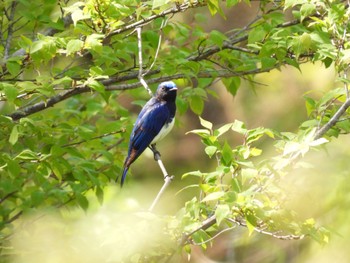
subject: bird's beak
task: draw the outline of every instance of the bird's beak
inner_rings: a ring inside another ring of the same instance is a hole
[[[171,91],[177,90],[177,87],[174,87],[170,89],[168,90]]]

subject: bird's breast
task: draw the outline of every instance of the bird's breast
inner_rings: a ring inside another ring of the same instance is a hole
[[[150,144],[152,144],[156,143],[161,140],[170,132],[174,125],[175,121],[175,117],[173,117],[170,122],[166,123],[165,124],[160,131],[155,137]]]

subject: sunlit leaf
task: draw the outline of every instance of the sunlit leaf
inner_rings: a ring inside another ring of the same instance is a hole
[[[12,129],[9,139],[10,144],[14,145],[18,140],[19,133],[18,130],[18,125],[15,125]]]
[[[213,146],[207,146],[205,149],[206,154],[210,157],[212,157],[215,153],[217,151],[217,147]]]
[[[209,130],[211,130],[213,125],[212,123],[206,120],[205,120],[199,116],[200,124],[205,128]]]
[[[205,202],[217,200],[225,195],[225,193],[221,191],[219,192],[214,192],[209,194],[201,200],[203,201],[201,202]]]
[[[215,213],[217,225],[221,226],[220,225],[221,223],[230,213],[230,207],[226,204],[219,204],[216,208]]]

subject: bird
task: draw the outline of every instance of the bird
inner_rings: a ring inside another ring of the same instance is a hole
[[[159,84],[155,94],[144,106],[140,112],[134,125],[129,142],[128,153],[124,163],[122,176],[121,179],[121,188],[123,185],[130,166],[144,151],[149,146],[156,156],[157,152],[155,148],[155,144],[166,136],[170,132],[174,125],[175,120],[176,106],[177,87],[175,83],[171,81],[167,81]]]

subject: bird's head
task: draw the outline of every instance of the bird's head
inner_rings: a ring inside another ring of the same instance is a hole
[[[177,92],[177,88],[175,83],[171,81],[166,81],[168,82],[162,82],[158,87],[155,96],[157,99],[167,101],[175,101]]]

